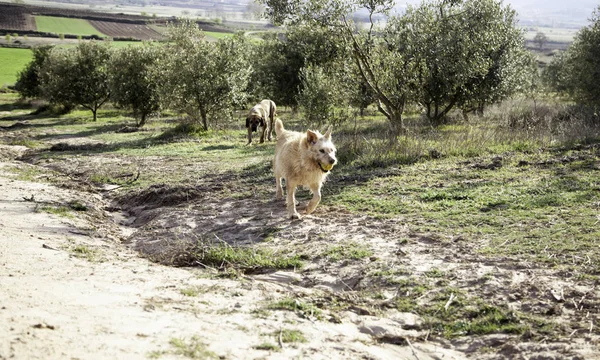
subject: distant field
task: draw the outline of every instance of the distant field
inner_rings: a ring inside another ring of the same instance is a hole
[[[215,32],[209,31],[204,31],[204,34],[208,37],[218,39],[235,36],[234,35],[234,33]]]
[[[60,34],[87,35],[92,35],[105,36],[105,35],[92,26],[87,20],[70,18],[46,16],[35,16],[37,30],[43,32],[50,32]]]
[[[547,36],[548,40],[552,42],[565,43],[571,43],[574,37],[577,32],[578,31],[574,29],[556,28],[542,27],[537,28],[528,28],[525,34],[525,38],[528,40],[532,40],[536,36],[537,32],[542,32]]]
[[[32,57],[32,53],[30,49],[2,48],[0,46],[0,87],[7,85],[11,85],[15,83],[17,78],[18,72],[24,68],[26,64],[30,62]]]

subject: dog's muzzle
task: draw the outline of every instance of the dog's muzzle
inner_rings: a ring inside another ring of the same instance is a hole
[[[251,128],[252,132],[256,132],[258,127],[258,124],[253,123],[252,125],[251,123]]]

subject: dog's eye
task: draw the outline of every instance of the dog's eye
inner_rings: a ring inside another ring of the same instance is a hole
[[[325,150],[324,149],[320,149],[321,154],[322,153],[325,153]]]

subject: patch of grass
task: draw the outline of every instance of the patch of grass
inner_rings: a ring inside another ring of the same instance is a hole
[[[83,203],[78,200],[75,200],[71,202],[70,201],[69,206],[70,208],[76,211],[83,212],[88,210],[89,209],[87,205]]]
[[[60,34],[85,35],[96,35],[104,37],[105,35],[92,26],[86,19],[80,19],[37,15],[39,16],[35,16],[35,20],[38,31]]]
[[[316,318],[321,320],[322,316],[321,310],[314,305],[309,303],[303,302],[298,299],[286,298],[272,303],[267,306],[267,309],[276,310],[285,310],[292,311],[298,313],[303,316],[309,318]]]
[[[69,249],[72,254],[76,257],[85,259],[91,262],[95,262],[99,260],[99,258],[100,252],[96,249],[90,247],[86,245],[81,245],[81,244],[73,247]]]
[[[69,218],[73,218],[73,215],[69,212],[71,212],[71,208],[64,206],[41,206],[36,209],[39,211],[44,212],[56,215]]]
[[[30,49],[8,48],[0,47],[0,88],[9,85],[13,85],[17,80],[18,74],[32,59],[32,52]]]
[[[260,344],[259,345],[253,346],[253,348],[258,350],[273,351],[280,351],[281,349],[279,346],[272,343],[266,342]]]
[[[283,329],[280,331],[278,331],[273,334],[278,337],[280,336],[283,343],[306,343],[307,341],[306,337],[304,335],[300,330]]]
[[[173,350],[162,353],[178,355],[190,359],[206,360],[207,359],[219,359],[218,355],[208,349],[207,345],[201,341],[200,337],[194,336],[190,339],[176,338],[172,338],[169,342]]]
[[[222,269],[230,267],[241,269],[248,271],[260,269],[298,269],[303,268],[304,264],[299,255],[289,256],[281,254],[269,249],[242,247],[233,247],[227,244],[220,243],[207,246],[203,243],[193,254],[197,261],[205,265],[212,266]]]
[[[180,289],[180,293],[185,296],[194,297],[206,291],[206,289],[204,287],[200,286],[192,286],[182,289]]]
[[[17,175],[16,178],[22,181],[39,181],[38,179],[44,172],[40,168],[32,166],[23,166],[21,167],[10,167],[8,170]]]
[[[322,256],[323,256],[333,261],[345,260],[348,259],[357,260],[365,258],[373,255],[373,251],[365,245],[354,242],[350,242],[350,243],[332,246],[323,252]]]

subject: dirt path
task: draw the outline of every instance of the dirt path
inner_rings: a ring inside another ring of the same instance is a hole
[[[327,358],[370,359],[461,359],[463,355],[434,343],[426,343],[395,345],[376,342],[373,336],[387,335],[402,339],[415,336],[414,330],[403,330],[401,324],[405,318],[380,318],[346,312],[337,321],[316,320],[307,314],[282,310],[267,310],[273,301],[289,298],[295,294],[316,291],[292,285],[300,276],[294,272],[284,272],[232,280],[215,278],[206,270],[160,266],[143,259],[118,241],[119,234],[108,231],[96,232],[101,227],[115,226],[106,212],[106,223],[98,223],[82,216],[67,218],[40,210],[45,206],[68,203],[75,200],[98,204],[103,201],[100,196],[56,187],[42,182],[17,180],[10,169],[16,167],[34,167],[3,156],[0,166],[0,359],[109,359],[184,358],[265,359],[298,358],[323,359]],[[282,335],[295,330],[300,331],[306,341],[286,342]],[[2,154],[17,153],[22,149],[3,147]],[[260,316],[268,311],[270,316]]]

